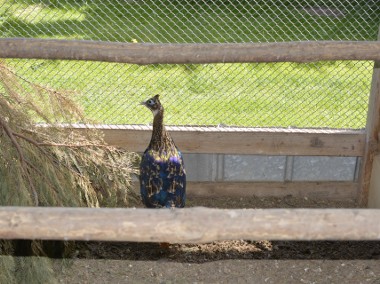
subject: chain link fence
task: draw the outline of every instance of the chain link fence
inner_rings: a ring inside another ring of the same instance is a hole
[[[361,61],[338,62],[249,64],[157,65],[142,66],[95,62],[33,60],[13,60],[6,60],[6,64],[27,80],[55,88],[75,91],[75,97],[88,117],[95,123],[108,124],[145,124],[152,121],[151,114],[137,103],[159,93],[166,109],[166,123],[173,125],[215,125],[257,127],[294,127],[361,128],[365,126],[367,106],[373,63]],[[161,43],[224,43],[326,40],[377,40],[380,21],[380,4],[379,0],[333,1],[326,0],[270,1],[227,0],[223,1],[197,0],[122,1],[48,0],[43,1],[27,0],[14,1],[0,0],[0,37],[20,37]]]
[[[159,93],[166,108],[166,123],[173,125],[215,125],[253,127],[294,127],[349,128],[359,129],[365,126],[373,63],[361,61],[320,62],[303,64],[289,63],[153,65],[145,66],[98,62],[47,60],[25,60],[7,59],[2,61],[25,80],[59,90],[69,90],[88,118],[98,124],[146,124],[152,122],[152,116],[146,108],[139,106],[139,102]],[[339,0],[275,0],[259,1],[237,0],[92,0],[0,0],[0,37],[19,37],[161,43],[224,43],[332,40],[377,40],[380,22],[380,0]],[[53,268],[58,265],[45,257],[12,257],[12,247],[5,242],[0,242],[0,266],[4,269],[0,275],[0,283],[57,283]],[[15,253],[28,253],[20,250]]]

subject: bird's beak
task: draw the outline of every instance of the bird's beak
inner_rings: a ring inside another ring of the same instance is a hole
[[[141,103],[140,101],[140,105],[142,105],[146,106],[146,101],[142,101]]]

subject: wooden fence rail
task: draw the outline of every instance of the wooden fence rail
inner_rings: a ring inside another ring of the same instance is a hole
[[[324,129],[246,128],[200,127],[166,126],[183,153],[257,154],[266,155],[299,155],[322,156],[363,156],[365,145],[365,136],[366,134],[364,130],[328,130]],[[150,140],[152,127],[143,125],[136,126],[130,125],[71,125],[67,127],[79,132],[83,132],[90,128],[95,128],[104,133],[104,139],[110,145],[121,147],[126,147],[129,151],[143,152]]]
[[[258,240],[380,240],[380,210],[374,209],[232,209],[215,209],[199,207],[169,210],[155,209],[53,208],[1,207],[0,212],[0,239],[26,239],[75,240],[92,240],[152,242],[189,243],[202,243],[215,241],[239,239]]]
[[[338,60],[375,60],[380,61],[380,42],[372,41],[316,41],[261,43],[191,44],[165,44],[105,42],[97,41],[71,40],[37,39],[29,38],[2,38],[0,42],[0,58],[18,58],[51,59],[81,60],[114,62],[138,64],[186,64],[256,62],[304,62]]]

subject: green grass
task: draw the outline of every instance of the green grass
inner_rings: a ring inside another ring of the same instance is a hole
[[[131,2],[125,1],[102,1],[98,0],[90,1],[79,0],[53,1],[16,1],[0,0],[0,31],[3,37],[42,37],[92,39],[116,41],[130,41],[134,39],[140,42],[235,42],[309,40],[313,39],[326,40],[354,39],[359,40],[376,39],[378,29],[380,22],[380,8],[374,4],[368,5],[362,0],[360,4],[356,1],[338,1],[345,2],[346,17],[341,18],[319,17],[309,15],[299,8],[311,5],[294,4],[301,1],[185,1],[151,0]],[[332,1],[331,6],[337,6],[336,2]]]
[[[98,123],[121,124],[149,123],[152,119],[147,110],[139,106],[137,102],[160,93],[167,110],[166,120],[168,124],[185,125],[215,125],[219,124],[247,126],[362,128],[365,124],[372,66],[372,62],[332,62],[301,64],[290,63],[260,64],[153,65],[149,66],[92,62],[32,60],[7,60],[6,62],[22,76],[36,82],[60,89],[77,90],[77,98],[88,117]],[[380,8],[366,6],[365,2],[347,10],[344,18],[311,17],[296,6],[290,4],[273,6],[280,1],[257,1],[255,5],[248,5],[243,1],[142,1],[137,2],[115,1],[53,1],[0,1],[0,34],[4,37],[24,37],[55,38],[150,42],[229,42],[315,40],[376,40],[380,19]]]
[[[308,127],[361,128],[365,123],[365,113],[371,66],[370,62],[362,62],[362,68],[368,72],[352,78],[352,68],[358,68],[355,62],[338,62],[326,64],[319,63],[309,64],[280,63],[272,64],[230,64],[150,66],[140,67],[132,65],[108,63],[50,61],[36,60],[9,60],[8,65],[15,69],[22,67],[23,76],[47,85],[62,89],[76,90],[78,94],[76,99],[81,103],[88,117],[98,123],[120,124],[147,123],[151,121],[151,115],[145,108],[138,106],[139,102],[157,93],[161,95],[167,111],[167,123],[183,125],[192,124],[210,125],[222,124],[244,126],[285,126]]]

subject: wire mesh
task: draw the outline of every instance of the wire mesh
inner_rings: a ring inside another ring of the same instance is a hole
[[[89,118],[95,123],[108,124],[146,124],[152,120],[151,114],[137,103],[159,93],[166,109],[166,123],[174,125],[215,125],[261,127],[292,127],[361,128],[365,126],[367,106],[373,63],[365,61],[347,61],[308,63],[240,64],[161,65],[139,66],[127,64],[69,61],[27,60],[6,60],[6,63],[27,79],[59,89],[76,90],[76,98]],[[159,43],[211,43],[274,42],[310,40],[377,40],[380,21],[380,4],[378,0],[334,1],[325,0],[269,1],[227,0],[223,1],[197,0],[122,1],[100,0],[35,1],[31,0],[11,1],[0,0],[0,37],[23,37]]]

